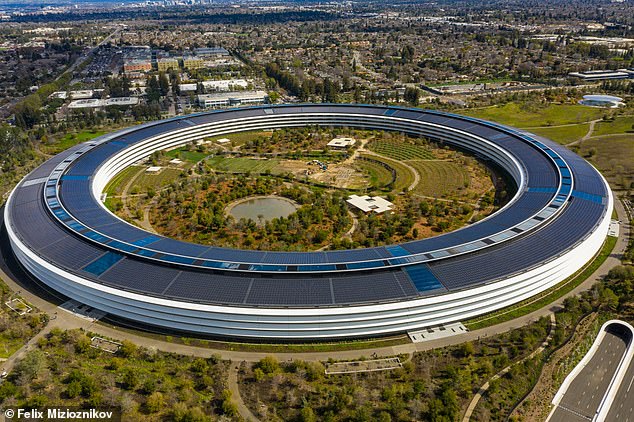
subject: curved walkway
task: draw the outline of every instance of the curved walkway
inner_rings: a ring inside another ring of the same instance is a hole
[[[479,401],[489,388],[490,383],[498,379],[508,372],[509,372],[512,367],[531,359],[542,352],[549,344],[552,339],[556,325],[556,321],[555,314],[551,313],[550,316],[551,323],[548,335],[544,342],[539,347],[526,357],[509,365],[493,376],[490,380],[483,384],[479,390],[475,395],[469,405],[461,422],[469,422],[472,414]]]
[[[243,400],[241,396],[239,387],[238,382],[238,371],[239,369],[237,365],[232,364],[229,369],[228,384],[228,388],[231,392],[231,396],[235,402],[239,413],[242,418],[247,422],[258,422],[259,420],[250,410],[246,405]]]

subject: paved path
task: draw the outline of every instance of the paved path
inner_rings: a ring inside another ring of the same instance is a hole
[[[246,405],[242,399],[238,383],[238,365],[232,364],[229,370],[228,383],[228,387],[232,394],[232,398],[236,404],[240,415],[246,422],[258,422],[259,420],[250,410]]]
[[[613,267],[620,264],[620,258],[627,244],[630,228],[628,224],[622,224],[620,232],[620,236],[613,252],[599,268],[584,282],[556,301],[540,309],[516,319],[485,328],[435,340],[419,343],[409,343],[395,346],[366,349],[325,352],[270,353],[213,349],[173,343],[156,339],[134,332],[121,330],[112,325],[89,323],[83,318],[59,311],[56,325],[63,329],[85,328],[103,336],[119,340],[129,340],[141,347],[153,347],[163,351],[201,357],[209,357],[216,354],[227,360],[255,362],[266,356],[273,355],[280,360],[287,361],[298,359],[309,361],[325,361],[331,358],[338,360],[353,360],[374,354],[378,357],[393,356],[399,354],[407,354],[460,344],[469,341],[474,341],[522,327],[552,313],[554,309],[560,307],[566,297],[576,295],[585,290],[589,289]],[[27,289],[28,279],[23,286],[15,282],[17,278],[6,265],[4,257],[0,253],[0,276],[10,288],[42,311],[52,315],[59,310],[57,306]],[[620,220],[624,222],[628,221],[621,203],[617,200],[616,207]]]
[[[23,346],[15,352],[8,358],[0,364],[0,373],[4,371],[10,373],[14,369],[17,364],[34,346],[38,341],[49,333],[56,325],[50,321],[45,327],[34,336]]]
[[[580,144],[585,141],[592,137],[592,136],[596,123],[601,121],[603,119],[597,119],[589,122],[589,127],[587,133],[580,139],[576,141],[571,142],[564,145],[567,147]]]
[[[390,158],[380,154],[375,153],[369,150],[362,151],[367,155],[379,157],[387,161],[391,161],[396,162],[402,165],[407,168],[413,174],[414,178],[413,182],[411,184],[406,190],[411,191],[420,183],[420,176],[419,172],[404,161],[401,161]]]
[[[542,353],[543,351],[548,345],[552,339],[556,325],[556,321],[555,314],[551,312],[550,317],[551,323],[548,335],[544,342],[528,356],[506,367],[496,374],[488,381],[482,385],[478,392],[475,395],[469,405],[461,422],[469,422],[473,412],[479,401],[487,390],[489,389],[490,383],[498,379],[510,371],[511,368],[516,365],[531,359],[538,354]]]

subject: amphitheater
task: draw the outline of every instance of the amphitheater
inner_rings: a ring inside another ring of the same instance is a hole
[[[388,335],[457,322],[520,302],[553,286],[577,272],[600,250],[608,231],[613,205],[612,193],[603,177],[583,159],[553,142],[519,130],[468,117],[427,110],[364,105],[306,104],[241,108],[190,115],[129,128],[80,144],[50,159],[25,177],[12,192],[5,207],[4,219],[12,250],[23,267],[42,283],[65,296],[120,318],[158,330],[216,337],[282,340],[332,339]],[[212,136],[220,136],[237,132],[309,125],[339,126],[395,131],[431,138],[467,151],[502,168],[515,183],[518,191],[504,207],[483,220],[444,235],[394,245],[353,250],[312,252],[282,252],[235,250],[188,243],[149,233],[118,218],[106,209],[100,198],[105,186],[117,173],[155,152]]]

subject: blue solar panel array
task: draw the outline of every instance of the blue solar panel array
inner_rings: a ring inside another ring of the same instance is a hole
[[[191,244],[150,234],[127,224],[106,213],[89,193],[92,172],[99,163],[134,142],[167,131],[225,119],[228,113],[239,115],[263,115],[262,107],[245,111],[215,112],[145,127],[106,142],[90,150],[80,145],[37,168],[26,180],[35,183],[18,189],[13,193],[11,215],[23,241],[46,259],[103,283],[137,292],[207,303],[226,303],[257,306],[324,306],[400,299],[467,287],[491,281],[536,265],[577,242],[591,231],[605,209],[607,189],[594,169],[578,156],[545,139],[536,140],[512,129],[437,112],[425,112],[395,108],[387,110],[391,116],[459,127],[492,140],[518,156],[529,174],[528,188],[511,207],[467,228],[438,237],[399,245],[358,250],[299,253],[240,251]],[[560,212],[543,230],[500,243],[524,232],[522,228],[495,234],[529,218],[551,202]],[[382,115],[387,111],[382,107],[320,105],[315,107],[291,105],[272,109],[275,114],[305,111],[343,112]],[[53,171],[59,165],[69,166],[63,171]],[[52,174],[50,182],[38,181]],[[259,275],[263,271],[271,271],[273,275]],[[560,188],[557,170],[562,176]],[[56,179],[60,184],[57,198]],[[149,262],[147,257],[161,262]],[[329,273],[317,275],[306,272]],[[358,273],[341,270],[363,271]]]
[[[452,253],[459,251],[468,251],[484,245],[478,239],[492,235],[506,226],[521,223],[549,201],[548,192],[529,190],[513,208],[499,213],[481,224],[443,236],[388,248],[373,248],[356,251],[342,251],[319,253],[301,253],[249,252],[192,246],[183,242],[154,239],[151,248],[140,242],[147,235],[138,228],[130,226],[102,212],[89,193],[88,170],[131,143],[162,133],[188,126],[196,119],[201,123],[220,119],[223,113],[211,113],[188,118],[188,123],[176,120],[149,126],[127,133],[120,139],[115,138],[89,151],[75,154],[82,157],[75,162],[61,179],[60,195],[64,204],[78,217],[83,217],[84,223],[106,236],[130,243],[129,247],[118,242],[103,242],[108,246],[122,251],[165,261],[170,263],[213,268],[235,269],[255,271],[329,271],[365,269],[423,261],[445,256],[447,252],[433,250],[451,247],[458,242],[477,242],[473,245],[452,249]],[[555,171],[557,167],[566,168],[565,162],[551,149],[542,143],[533,141],[529,143],[519,142],[506,132],[499,132],[499,125],[488,125],[472,118],[448,118],[448,115],[438,116],[432,113],[427,116],[434,120],[439,118],[448,120],[447,124],[496,140],[508,150],[523,158],[531,167],[529,174],[536,175],[528,185],[553,185],[557,177]],[[394,108],[377,108],[387,115],[419,120],[427,115],[418,111]],[[336,111],[337,107],[326,105],[313,107],[301,106],[303,110],[330,112]],[[262,114],[262,108],[253,108],[234,112],[243,117]],[[555,167],[539,153],[535,146],[546,150],[547,154],[557,163]],[[64,211],[60,209],[56,213],[61,220],[71,226]],[[354,106],[355,112],[366,112],[372,108]],[[565,186],[561,198],[570,193],[570,186]],[[513,237],[513,232],[505,236],[498,236],[499,241]],[[542,194],[543,203],[535,200],[538,194]],[[519,204],[523,199],[525,203],[530,200],[531,206]],[[328,263],[342,265],[313,266]],[[371,263],[359,263],[355,261],[374,261]],[[421,256],[426,251],[432,252],[427,256]],[[292,111],[292,107],[287,107],[284,112]],[[407,256],[413,253],[420,255],[416,257]]]

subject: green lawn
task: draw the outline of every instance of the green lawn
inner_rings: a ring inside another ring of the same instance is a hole
[[[56,154],[61,152],[77,144],[88,141],[102,135],[106,134],[108,132],[91,130],[77,133],[71,133],[67,134],[56,142],[49,145],[44,146],[43,149],[48,153],[52,154]]]
[[[634,180],[634,134],[627,134],[625,135],[611,135],[594,138],[584,141],[579,153],[587,158],[593,164],[613,183],[629,188]]]
[[[179,169],[171,168],[164,168],[157,174],[143,173],[137,178],[133,184],[133,186],[138,186],[142,192],[146,191],[150,187],[157,189],[168,185],[179,178],[183,171]]]
[[[453,162],[443,161],[433,161],[413,160],[406,163],[415,169],[420,175],[420,180],[418,184],[414,189],[414,192],[425,196],[444,197],[448,195],[457,193],[462,188],[468,187],[469,181],[469,176],[465,169],[459,165]]]
[[[247,142],[255,139],[260,136],[267,138],[271,137],[273,133],[272,131],[246,131],[244,132],[239,132],[213,137],[206,138],[207,140],[216,141],[225,138],[230,140],[232,143],[228,145],[236,146],[241,145]]]
[[[593,136],[597,136],[613,134],[634,133],[634,116],[620,116],[622,117],[617,117],[612,121],[602,121],[597,123],[593,132]]]
[[[411,144],[406,142],[392,141],[372,141],[368,146],[372,151],[390,158],[400,160],[423,159],[434,159],[434,154],[423,146]]]
[[[561,144],[567,144],[579,140],[585,136],[589,128],[589,123],[578,124],[578,125],[558,127],[549,127],[534,129],[530,129],[530,132],[543,136]]]
[[[185,146],[180,148],[174,149],[166,152],[165,155],[170,158],[176,158],[187,161],[192,163],[196,163],[206,158],[209,154],[204,152],[192,151],[188,151]]]
[[[397,160],[390,159],[386,157],[372,156],[364,156],[374,160],[383,162],[387,164],[396,170],[396,180],[394,185],[393,190],[397,192],[400,192],[409,187],[413,183],[414,179],[414,174],[406,167]]]
[[[511,102],[504,105],[470,110],[466,110],[461,113],[466,115],[494,121],[504,124],[517,127],[528,127],[549,126],[581,123],[601,118],[605,112],[603,109],[584,106],[576,104],[566,104],[534,105],[528,106],[515,102]]]
[[[215,169],[220,171],[240,173],[263,173],[267,171],[274,173],[280,161],[277,159],[263,159],[241,158],[229,158],[221,156],[216,156],[207,160],[207,163]]]
[[[392,182],[392,172],[381,165],[373,161],[363,160],[357,160],[356,163],[362,171],[369,175],[369,183],[371,187],[380,189],[385,187]]]
[[[131,166],[126,168],[117,174],[109,181],[104,190],[108,197],[120,195],[123,188],[139,171],[143,166]]]

